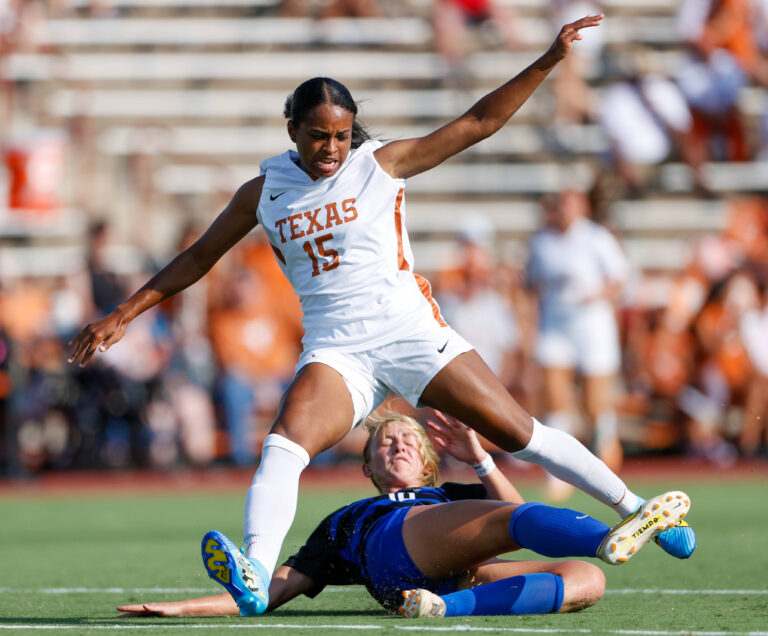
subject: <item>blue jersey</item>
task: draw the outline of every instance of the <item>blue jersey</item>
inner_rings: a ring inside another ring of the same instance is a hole
[[[313,598],[327,585],[345,585],[356,584],[365,585],[373,595],[364,561],[365,543],[372,527],[377,521],[391,512],[417,505],[431,505],[466,499],[487,499],[487,492],[481,484],[468,484],[446,483],[440,488],[428,487],[406,488],[392,493],[360,500],[335,511],[326,517],[312,533],[300,551],[288,559],[286,564],[312,579],[315,585],[305,594]]]

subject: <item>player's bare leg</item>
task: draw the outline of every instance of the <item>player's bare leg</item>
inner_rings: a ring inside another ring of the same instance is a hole
[[[623,462],[623,452],[618,433],[618,425],[613,403],[615,378],[611,373],[607,375],[586,375],[583,380],[585,410],[592,429],[594,452],[613,470],[618,472]]]
[[[585,561],[571,560],[551,562],[537,561],[507,561],[499,559],[493,559],[472,569],[460,582],[459,589],[464,589],[516,576],[535,573],[550,573],[560,576],[564,583],[564,594],[560,613],[579,611],[598,602],[604,593],[606,581],[602,570],[596,565]]]
[[[503,449],[512,452],[522,450],[529,442],[533,429],[532,417],[516,402],[476,351],[472,350],[458,356],[444,367],[428,384],[421,396],[421,402],[455,417]]]
[[[203,539],[202,554],[204,564],[210,576],[226,588],[244,615],[255,615],[264,612],[269,604],[268,587],[282,544],[295,516],[300,475],[313,456],[338,442],[351,428],[354,416],[352,399],[341,375],[329,366],[312,362],[301,369],[283,397],[277,418],[263,445],[261,462],[246,496],[244,529],[245,549],[240,551],[228,538],[217,531],[208,532]]]
[[[485,500],[465,500],[431,506],[416,506],[409,510],[402,525],[402,535],[405,546],[414,563],[424,575],[438,579],[463,573],[495,556],[521,548],[530,549],[542,555],[555,558],[574,557],[599,558],[610,564],[624,563],[634,556],[642,547],[662,531],[675,525],[687,515],[690,505],[689,497],[681,491],[672,491],[649,499],[635,513],[612,528],[588,515],[569,509],[555,508],[534,502],[522,504]],[[435,542],[435,527],[440,529],[441,541]]]
[[[559,367],[547,366],[542,368],[542,397],[544,408],[543,424],[572,435],[575,433],[574,427],[576,414],[575,373],[573,367]],[[546,485],[547,498],[551,501],[558,502],[565,501],[573,494],[573,486],[548,474]]]
[[[429,577],[440,578],[465,572],[477,565],[500,554],[519,549],[509,534],[509,521],[517,505],[506,502],[483,500],[467,500],[433,506],[415,506],[408,512],[402,527],[403,540],[409,554],[420,571]],[[440,528],[441,541],[435,541],[435,528]]]
[[[283,396],[277,417],[270,431],[271,434],[278,434],[300,445],[312,457],[336,444],[349,432],[353,424],[354,410],[352,399],[343,377],[333,367],[320,363],[309,363],[301,369]]]
[[[494,559],[470,570],[460,581],[458,591],[442,597],[426,589],[410,589],[402,592],[403,600],[398,612],[407,618],[441,617],[447,615],[458,616],[473,614],[505,614],[568,612],[579,611],[594,604],[602,597],[605,587],[605,577],[599,568],[589,563],[574,560],[557,562],[508,561]],[[481,607],[479,612],[474,611],[480,601]]]
[[[312,362],[301,369],[283,397],[276,420],[264,443],[261,463],[247,494],[244,531],[247,555],[262,562],[270,573],[274,569],[282,543],[295,515],[299,476],[313,456],[332,446],[344,437],[352,427],[354,415],[353,402],[342,376],[330,366]]]
[[[457,356],[436,375],[422,393],[421,402],[449,414],[463,422],[505,450],[515,453],[517,458],[538,464],[557,477],[583,490],[602,502],[613,507],[623,518],[637,508],[639,498],[627,488],[623,481],[572,436],[542,425],[534,420],[512,397],[477,353],[473,350]]]

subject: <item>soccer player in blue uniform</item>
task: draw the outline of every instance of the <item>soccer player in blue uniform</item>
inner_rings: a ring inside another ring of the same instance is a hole
[[[549,613],[578,610],[598,602],[604,590],[604,577],[598,567],[581,561],[525,562],[499,560],[495,556],[524,547],[550,557],[582,556],[598,557],[612,564],[626,561],[651,538],[686,515],[690,502],[684,493],[673,492],[650,499],[634,514],[613,528],[576,511],[523,502],[517,490],[495,466],[470,428],[438,414],[428,423],[437,446],[474,468],[482,484],[445,484],[438,488],[437,456],[422,427],[412,418],[394,414],[368,423],[370,435],[365,448],[363,471],[383,494],[358,501],[329,514],[312,533],[304,546],[273,574],[267,609],[272,610],[302,593],[313,598],[327,585],[361,584],[385,607],[409,617]],[[132,615],[202,615],[244,613],[243,607],[258,590],[251,590],[248,559],[223,535],[215,530],[204,535],[202,546],[203,562],[210,576],[225,587],[229,594],[184,601],[118,607]]]

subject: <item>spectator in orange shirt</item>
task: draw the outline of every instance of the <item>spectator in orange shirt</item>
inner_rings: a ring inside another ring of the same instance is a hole
[[[278,266],[266,241],[244,245],[239,255],[239,263],[229,271],[212,287],[217,287],[220,297],[215,299],[209,315],[209,329],[215,355],[221,368],[219,388],[229,440],[230,457],[238,464],[247,464],[254,460],[254,449],[259,446],[254,424],[259,418],[269,422],[275,415],[281,394],[293,376],[295,362],[301,351],[300,340],[302,335],[299,304]]]

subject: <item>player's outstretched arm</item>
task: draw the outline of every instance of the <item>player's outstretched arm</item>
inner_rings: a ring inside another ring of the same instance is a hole
[[[121,612],[119,618],[150,617],[177,617],[239,615],[239,609],[236,603],[228,593],[217,595],[193,598],[168,602],[153,602],[118,606],[117,610]],[[270,603],[266,611],[273,610],[312,588],[314,584],[312,579],[289,566],[283,565],[275,570],[269,589]]]
[[[491,135],[501,128],[530,96],[552,70],[570,51],[575,41],[581,39],[580,30],[585,28],[599,26],[603,15],[588,16],[564,26],[548,50],[532,64],[506,83],[482,98],[460,117],[425,137],[394,141],[377,150],[375,154],[377,161],[387,173],[396,178],[408,178],[433,168],[452,156]]]
[[[118,618],[151,617],[173,617],[208,616],[239,615],[238,605],[228,593],[223,594],[168,602],[152,602],[140,604],[118,606],[117,610],[122,612]]]
[[[434,417],[425,421],[427,432],[434,445],[458,460],[473,466],[480,464],[490,456],[480,443],[474,430],[468,427],[454,418],[445,415],[438,411],[433,411]],[[524,499],[513,485],[491,460],[490,471],[478,477],[485,487],[489,498],[516,503],[523,503]]]
[[[256,211],[261,193],[264,177],[258,177],[241,186],[228,205],[207,230],[195,243],[178,255],[131,297],[106,316],[85,326],[70,343],[69,363],[79,361],[82,367],[89,361],[97,350],[103,353],[122,338],[129,323],[137,316],[158,303],[195,283],[236,243],[256,225]]]

